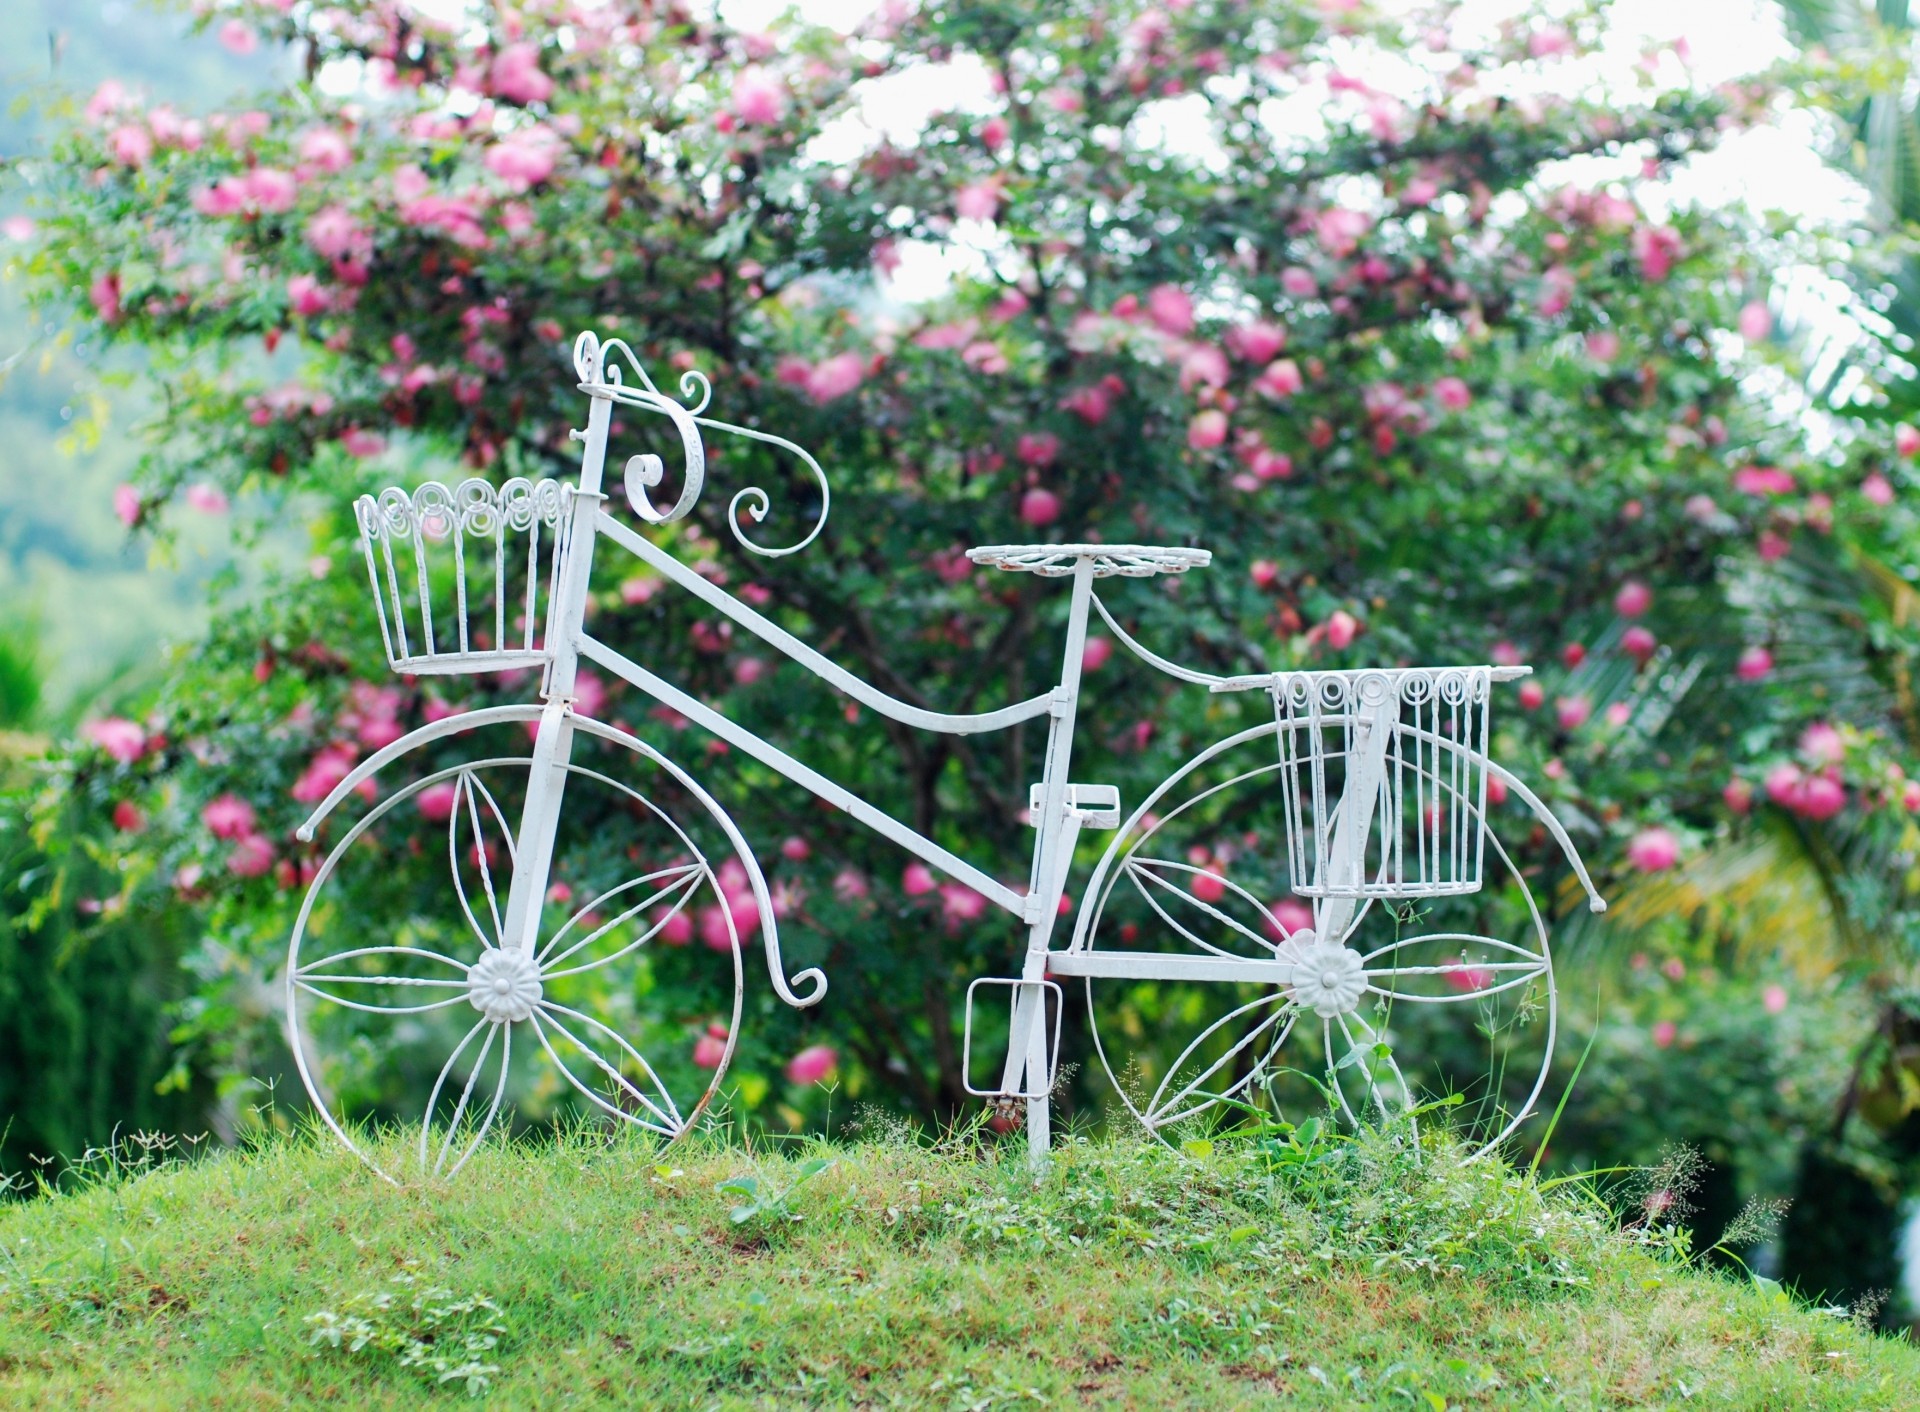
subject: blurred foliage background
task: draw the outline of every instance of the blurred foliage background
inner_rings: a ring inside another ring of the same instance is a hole
[[[1525,656],[1538,693],[1500,699],[1498,754],[1568,818],[1614,909],[1587,918],[1545,838],[1516,810],[1498,823],[1554,911],[1567,1005],[1551,1096],[1584,1068],[1547,1157],[1560,1170],[1650,1162],[1685,1141],[1714,1164],[1696,1200],[1709,1239],[1750,1196],[1793,1198],[1785,1227],[1751,1256],[1835,1301],[1897,1286],[1902,1204],[1920,1181],[1920,908],[1916,908],[1916,406],[1912,34],[1899,6],[1788,5],[1800,57],[1748,82],[1704,86],[1668,48],[1608,69],[1605,7],[1558,7],[1475,28],[1449,8],[948,4],[886,10],[849,36],[786,20],[775,38],[670,4],[534,5],[471,14],[356,2],[103,12],[97,25],[29,4],[0,15],[8,85],[0,407],[0,980],[22,1025],[0,1054],[1,1159],[12,1169],[136,1125],[240,1131],[297,1114],[277,1002],[288,925],[313,859],[290,830],[353,758],[444,707],[526,699],[530,683],[390,683],[373,635],[346,505],[358,491],[439,476],[563,473],[577,404],[563,350],[579,327],[620,333],[657,373],[693,365],[714,376],[719,414],[802,440],[834,475],[835,521],[813,550],[769,568],[737,552],[717,494],[665,542],[885,688],[979,708],[1052,680],[1060,594],[957,568],[964,545],[1062,536],[1205,543],[1217,562],[1175,593],[1114,594],[1145,642],[1212,670]],[[603,682],[603,711],[708,777],[783,889],[791,964],[824,964],[836,988],[821,1011],[788,1012],[754,971],[729,1100],[745,1120],[781,1130],[823,1122],[829,1098],[787,1071],[803,1050],[833,1048],[839,1095],[939,1120],[965,1110],[955,1034],[965,979],[1005,970],[1015,939],[901,870],[904,861]],[[970,756],[848,725],[838,702],[643,580],[606,579],[595,629],[975,859],[1019,860],[1034,742],[1016,738]],[[1869,201],[1823,226],[1687,201],[1670,179],[1733,131],[1811,114]],[[1118,782],[1129,804],[1249,708],[1172,692],[1118,654],[1092,680],[1119,711],[1089,719],[1081,777]],[[690,1065],[721,997],[696,948],[666,956],[638,994],[601,997]],[[913,84],[930,63],[972,76],[912,134],[852,141],[864,81]],[[347,930],[429,910],[436,882],[400,848],[343,903]],[[401,1114],[422,1079],[373,1033],[349,1045],[367,1113]],[[780,488],[765,538],[805,532],[805,486],[772,461],[729,456],[715,480]],[[1144,993],[1122,1004],[1146,1068],[1164,1062],[1182,997]],[[1191,842],[1264,896],[1285,895],[1285,872],[1219,831]],[[1113,1097],[1083,1074],[1067,1112],[1101,1122]],[[620,873],[598,858],[567,880],[583,896]],[[1514,904],[1496,888],[1473,919],[1492,929]],[[565,1110],[526,1094],[527,1122]]]

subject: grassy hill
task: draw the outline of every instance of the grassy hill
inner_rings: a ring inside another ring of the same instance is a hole
[[[1077,1143],[1036,1181],[1017,1158],[930,1148],[885,1131],[849,1145],[751,1150],[714,1141],[661,1153],[591,1135],[484,1150],[455,1182],[393,1189],[329,1143],[296,1138],[196,1161],[93,1158],[73,1192],[18,1204],[0,1216],[0,1401],[11,1407],[410,1406],[486,1402],[513,1407],[1063,1406],[1560,1407],[1913,1408],[1920,1349],[1865,1334],[1844,1316],[1795,1306],[1775,1290],[1690,1268],[1568,1188],[1544,1194],[1508,1169],[1377,1136],[1171,1150],[1128,1143]]]

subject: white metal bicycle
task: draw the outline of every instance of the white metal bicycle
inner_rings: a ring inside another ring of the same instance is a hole
[[[488,749],[409,779],[347,826],[320,861],[292,934],[286,979],[290,1044],[309,1095],[344,1144],[349,1113],[381,1108],[382,1089],[343,1094],[341,1076],[372,1053],[429,1091],[415,1156],[422,1174],[457,1172],[506,1109],[515,1084],[533,1084],[671,1140],[688,1131],[715,1097],[740,1032],[744,941],[760,936],[774,992],[795,1008],[818,1004],[828,987],[820,969],[785,974],[774,899],[752,846],[699,781],[644,739],[581,709],[580,665],[593,663],[1017,917],[1027,936],[1017,975],[977,979],[967,992],[964,1056],[968,1090],[1023,1111],[1032,1153],[1048,1151],[1065,981],[1083,986],[1095,1051],[1126,1108],[1157,1133],[1249,1096],[1292,1064],[1289,1041],[1318,1053],[1316,1084],[1350,1114],[1408,1104],[1417,1096],[1397,1034],[1417,1013],[1466,1006],[1495,1067],[1519,1061],[1538,1072],[1489,1127],[1489,1147],[1525,1118],[1545,1081],[1556,1005],[1545,917],[1488,820],[1489,799],[1513,794],[1563,848],[1595,911],[1603,907],[1562,826],[1521,782],[1488,758],[1491,689],[1528,669],[1484,666],[1216,675],[1181,667],[1138,642],[1094,591],[1099,580],[1185,574],[1210,562],[1200,548],[1094,544],[995,546],[969,551],[978,565],[1063,579],[1071,595],[1058,685],[995,711],[951,715],[910,705],[856,677],[613,516],[601,487],[616,406],[665,416],[679,436],[685,476],[672,506],[653,504],[666,467],[655,454],[626,461],[625,497],[642,522],[662,525],[687,515],[705,487],[707,431],[751,439],[795,456],[819,485],[819,518],[798,545],[768,550],[740,526],[765,519],[770,500],[756,487],[733,497],[727,520],[744,548],[773,558],[806,547],[824,526],[831,492],[819,462],[793,442],[706,416],[711,390],[698,372],[680,378],[681,403],[659,391],[624,343],[581,334],[573,362],[590,407],[578,482],[436,483],[364,497],[355,506],[387,658],[401,674],[540,671],[540,701],[451,714],[380,748],[340,780],[300,829],[304,840],[404,756],[531,730],[532,747]],[[595,554],[606,541],[874,712],[915,729],[966,735],[1046,719],[1045,766],[1028,799],[1035,838],[1027,887],[1013,888],[688,694],[587,630]],[[1273,713],[1205,748],[1123,817],[1116,788],[1070,781],[1088,627],[1093,616],[1148,667],[1213,694],[1266,693]],[[443,895],[404,898],[386,935],[342,938],[329,895],[351,866],[388,876],[385,823],[405,804],[446,822],[451,884]],[[711,1024],[697,1068],[666,1060],[629,1003],[653,961],[686,939],[692,916],[732,981],[732,1014]],[[1482,890],[1489,841],[1522,941],[1437,922],[1438,910]],[[548,905],[557,872],[586,856],[619,862],[624,880],[571,910]],[[977,1001],[993,986],[1007,992],[1006,1048],[985,1082],[973,1082]],[[1175,1029],[1178,1059],[1140,1069],[1118,1053],[1144,1019]],[[566,800],[591,789],[624,820],[622,837],[569,829]],[[1115,830],[1074,907],[1062,904],[1082,829]],[[1069,938],[1055,945],[1063,910],[1075,918]]]

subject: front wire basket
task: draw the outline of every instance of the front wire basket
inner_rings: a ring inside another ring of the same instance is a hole
[[[397,486],[357,499],[355,509],[387,658],[395,672],[413,675],[479,673],[543,666],[550,657],[542,638],[545,613],[556,589],[565,556],[571,487],[556,480],[515,478],[498,487],[472,477],[453,487],[431,481],[410,492]]]

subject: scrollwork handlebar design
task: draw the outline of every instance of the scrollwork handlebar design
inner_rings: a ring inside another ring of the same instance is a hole
[[[789,452],[803,461],[818,483],[822,497],[819,516],[809,532],[799,542],[783,548],[770,548],[746,536],[738,523],[743,513],[757,524],[764,522],[772,503],[765,489],[752,485],[737,492],[729,502],[728,525],[735,538],[747,551],[770,559],[793,554],[809,546],[824,528],[830,508],[830,486],[825,472],[811,452],[785,438],[702,415],[712,399],[712,383],[704,373],[689,368],[679,378],[679,391],[690,403],[678,402],[659,390],[624,339],[600,340],[592,331],[582,331],[573,345],[573,362],[583,393],[666,415],[680,435],[686,470],[679,498],[663,511],[648,494],[665,480],[664,458],[647,452],[627,459],[623,486],[634,512],[650,524],[668,524],[689,514],[705,487],[706,455],[699,428],[703,427],[767,444]],[[628,384],[620,365],[623,361],[638,383]]]

